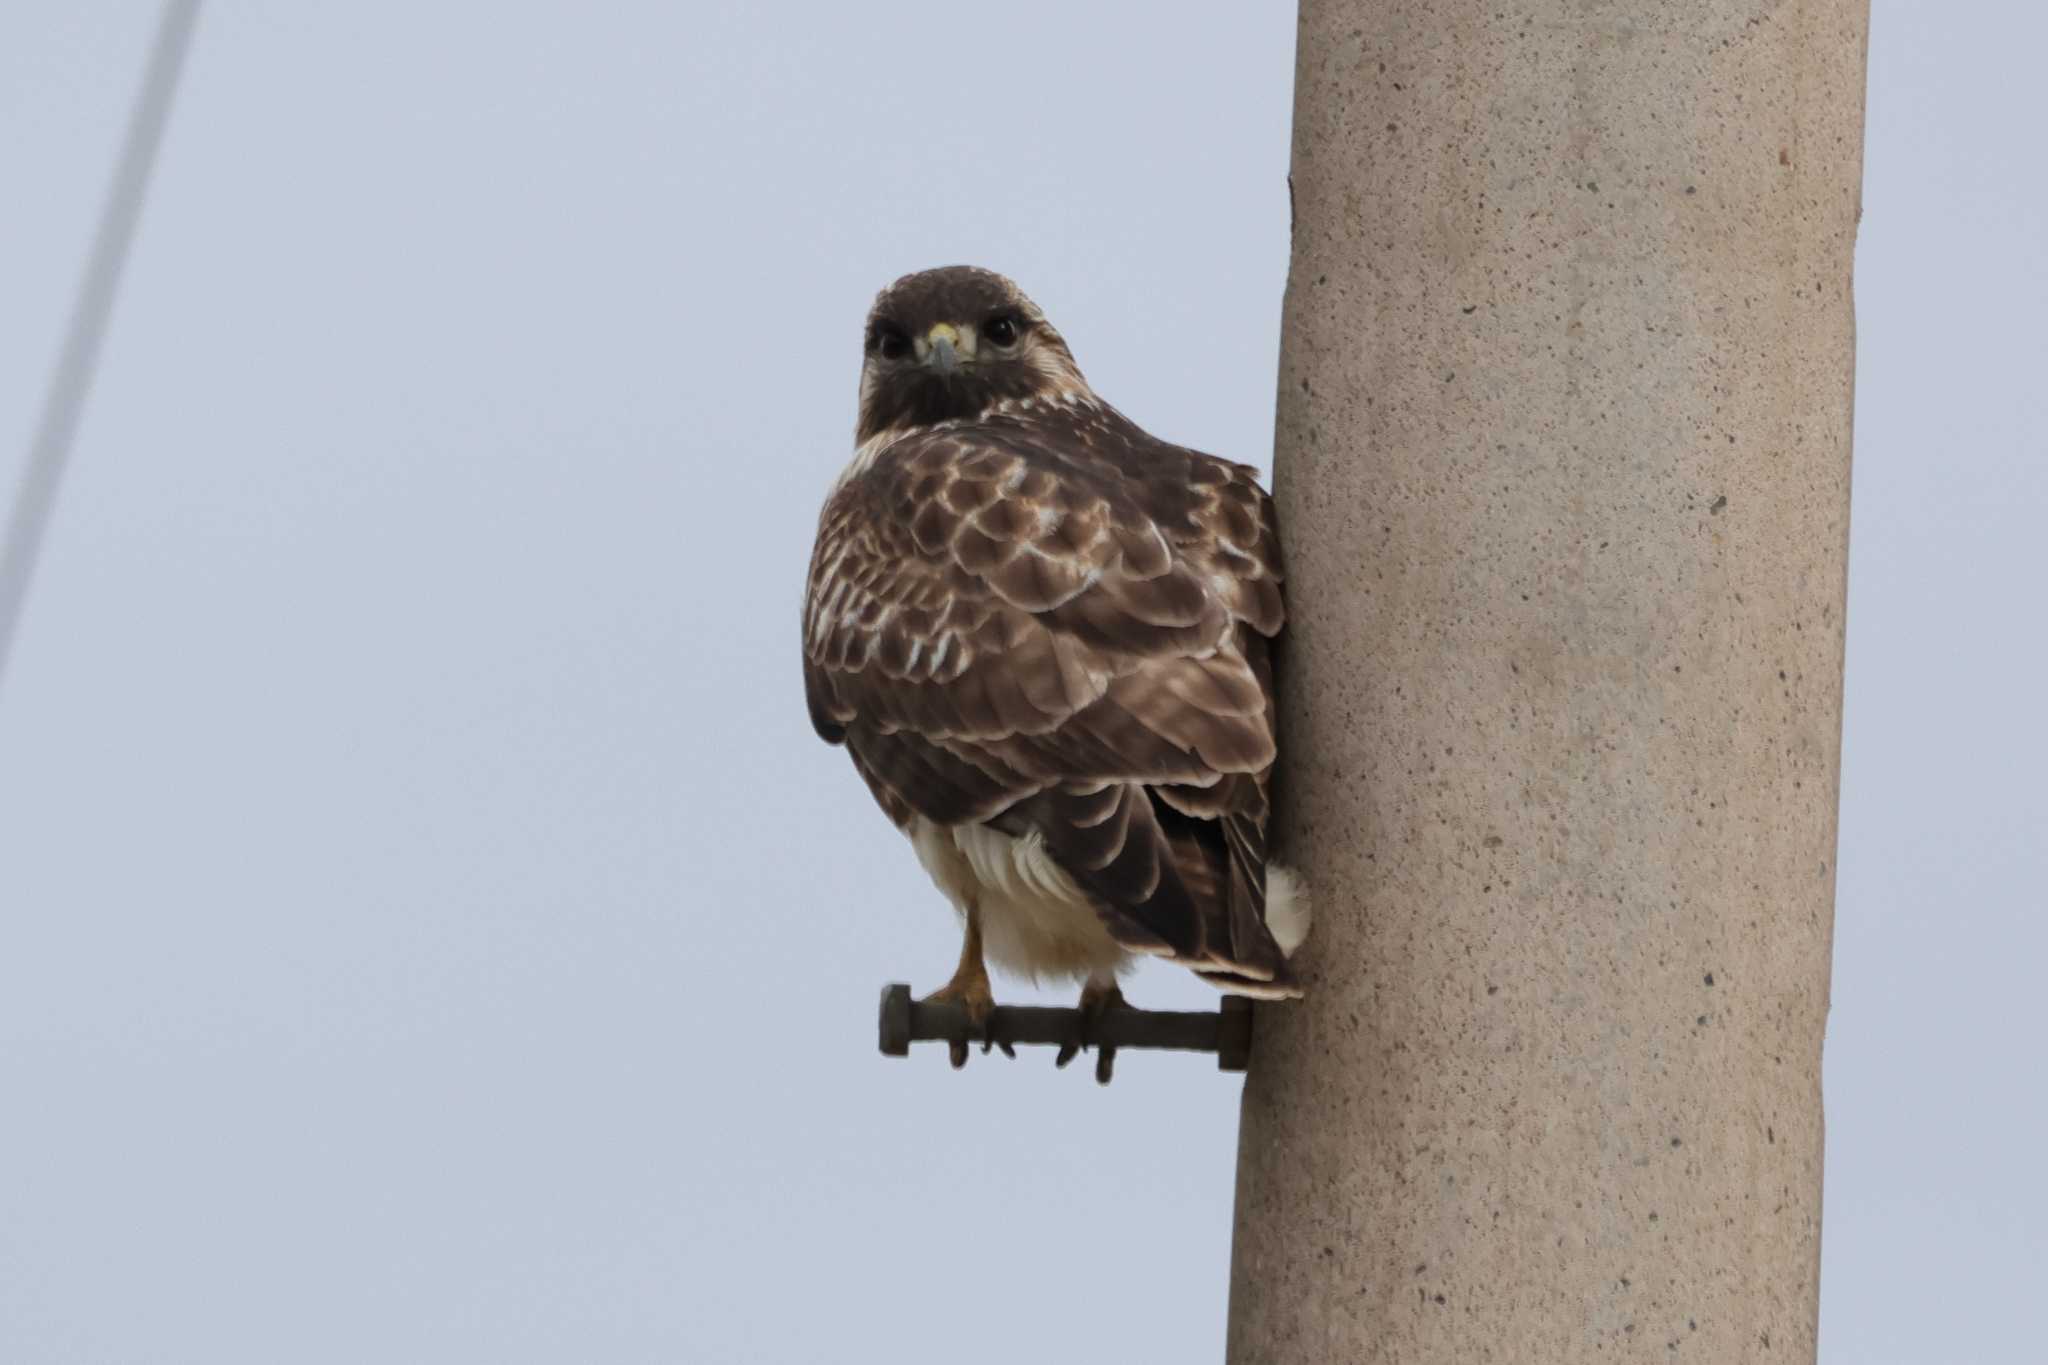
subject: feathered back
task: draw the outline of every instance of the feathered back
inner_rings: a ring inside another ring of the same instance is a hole
[[[1267,783],[1276,751],[1270,642],[1285,623],[1275,516],[1251,469],[1156,440],[1091,395],[1005,401],[976,421],[941,424],[865,450],[825,506],[812,562],[804,618],[806,694],[818,733],[846,746],[879,803],[900,826],[916,814],[944,826],[978,821],[1015,835],[1038,834],[1048,854],[1088,895],[1113,935],[1130,949],[1166,955],[1238,989],[1294,994],[1284,957],[1265,924]]]

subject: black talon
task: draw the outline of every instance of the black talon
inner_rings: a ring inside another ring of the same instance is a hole
[[[1099,1084],[1108,1084],[1112,1076],[1116,1047],[1101,1038],[1105,1018],[1110,1011],[1124,1006],[1124,999],[1114,983],[1099,985],[1092,979],[1083,990],[1079,1006],[1075,1013],[1071,1036],[1062,1045],[1055,1064],[1063,1067],[1079,1053],[1093,1047],[1097,1050],[1096,1078]]]
[[[1016,1055],[1014,1047],[1010,1042],[997,1036],[995,1027],[993,1008],[982,1024],[981,1037],[981,1051],[984,1056],[994,1049],[999,1047],[1007,1058],[1014,1059]]]

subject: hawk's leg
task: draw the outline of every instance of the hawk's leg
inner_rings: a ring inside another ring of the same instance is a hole
[[[1082,991],[1073,1035],[1062,1044],[1056,1058],[1056,1066],[1065,1067],[1079,1051],[1091,1045],[1097,1025],[1108,1010],[1125,1007],[1126,1003],[1112,973],[1089,977]],[[1096,1078],[1100,1084],[1108,1084],[1112,1078],[1114,1060],[1117,1050],[1113,1045],[1103,1044],[1097,1048]]]
[[[978,906],[970,902],[966,910],[966,928],[960,960],[953,976],[946,985],[925,998],[925,1003],[948,1003],[960,1006],[968,1019],[968,1030],[949,1040],[949,1053],[952,1066],[957,1069],[965,1065],[970,1037],[979,1037],[984,1054],[996,1043],[990,1032],[994,1001],[984,958]],[[1014,1049],[1009,1043],[1000,1043],[1006,1055],[1014,1057]]]

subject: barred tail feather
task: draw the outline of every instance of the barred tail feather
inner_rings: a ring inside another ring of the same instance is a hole
[[[1271,862],[1265,867],[1265,926],[1283,957],[1279,969],[1269,977],[1248,972],[1197,968],[1197,975],[1224,991],[1257,999],[1280,1000],[1299,998],[1304,992],[1288,961],[1306,938],[1312,922],[1312,905],[1306,880],[1289,867]]]

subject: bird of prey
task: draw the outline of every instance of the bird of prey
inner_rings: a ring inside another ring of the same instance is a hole
[[[992,999],[985,958],[1022,975],[1083,980],[1079,1025],[1058,1060],[1070,1061],[1106,1008],[1122,1003],[1116,976],[1138,953],[1167,957],[1228,991],[1271,999],[1301,994],[1287,958],[1307,930],[1307,901],[1295,876],[1267,858],[1268,785],[1276,750],[1272,644],[1283,628],[1282,566],[1273,504],[1252,469],[1154,438],[1093,392],[1059,332],[1008,278],[973,267],[946,267],[905,276],[879,293],[866,320],[855,451],[822,509],[803,611],[804,678],[811,720],[822,739],[845,746],[861,777],[965,922],[964,948],[952,981],[929,998],[959,1003],[986,1047]],[[1113,1052],[1101,1048],[1096,1073],[1107,1081]],[[954,1038],[951,1062],[964,1063],[968,1039]]]

